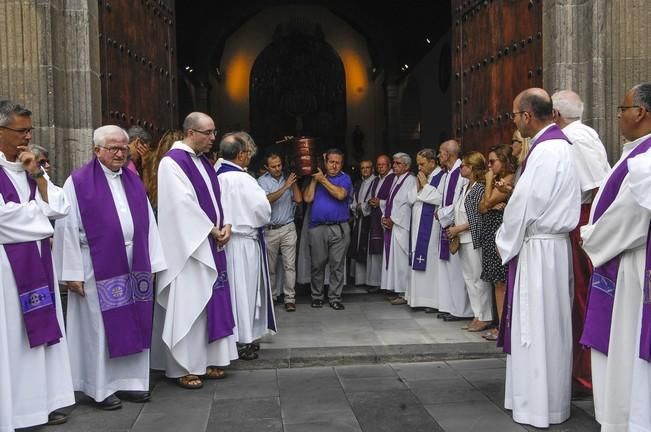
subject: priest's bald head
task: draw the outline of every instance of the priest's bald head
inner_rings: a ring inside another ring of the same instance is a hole
[[[200,112],[193,112],[187,115],[183,123],[183,131],[185,135],[183,142],[194,150],[196,154],[206,153],[210,151],[215,140],[215,125],[213,119],[209,116]]]
[[[541,130],[553,122],[553,104],[550,96],[544,89],[538,88],[530,88],[517,95],[513,102],[513,112],[511,114],[513,121],[523,137],[533,137]]]
[[[452,139],[443,142],[440,146],[438,155],[441,165],[449,170],[453,168],[455,163],[459,158],[461,151],[461,147],[458,141]]]
[[[252,138],[248,133],[240,131],[241,132],[233,132],[225,134],[220,142],[219,146],[221,155],[224,159],[237,165],[244,169],[249,166],[252,156],[257,149],[257,148]]]
[[[635,86],[628,91],[622,101],[621,105],[617,107],[618,115],[617,113],[618,122],[621,134],[629,141],[633,141],[641,137],[651,133],[651,83],[642,83]]]

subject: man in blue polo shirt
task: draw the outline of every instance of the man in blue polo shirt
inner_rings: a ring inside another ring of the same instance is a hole
[[[344,306],[341,301],[341,295],[345,279],[344,269],[346,254],[350,240],[350,228],[348,222],[350,214],[348,202],[352,192],[352,182],[349,176],[342,172],[344,155],[340,149],[330,149],[325,153],[326,171],[325,175],[320,169],[312,176],[312,180],[304,192],[304,202],[313,203],[309,225],[309,241],[311,260],[311,281],[312,307],[319,308],[323,307],[324,293],[324,277],[326,263],[330,265],[330,280],[328,293],[329,305],[336,310],[343,310]]]

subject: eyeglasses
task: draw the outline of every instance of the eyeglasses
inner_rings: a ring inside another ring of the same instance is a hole
[[[110,153],[114,155],[117,155],[119,151],[125,154],[128,152],[128,147],[109,147],[99,146],[104,149]]]
[[[627,110],[631,108],[644,108],[641,106],[636,105],[633,105],[629,106],[617,106],[617,110],[618,114],[620,114]]]
[[[510,118],[513,119],[518,115],[521,115],[528,112],[526,111],[516,111],[518,112],[514,112],[510,113]]]
[[[17,129],[9,127],[4,126],[0,126],[0,128],[13,131],[19,133],[23,135],[27,135],[33,132],[34,128],[31,127],[27,128],[23,128]]]
[[[209,130],[203,130],[191,129],[194,131],[205,136],[216,136],[217,131],[215,129]]]
[[[39,166],[43,167],[47,167],[45,166],[50,165],[50,163],[49,159],[40,159],[42,160],[38,160],[38,162]]]

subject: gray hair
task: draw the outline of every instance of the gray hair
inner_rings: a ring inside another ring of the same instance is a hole
[[[582,116],[584,108],[584,104],[579,95],[573,91],[569,90],[562,90],[555,93],[551,96],[553,104],[553,108],[566,120],[580,120]]]
[[[421,149],[417,154],[417,155],[422,157],[428,160],[428,161],[437,160],[437,156],[435,151],[433,149],[429,148],[424,148],[426,149]]]
[[[219,147],[222,157],[226,160],[232,161],[236,159],[237,156],[240,152],[248,150],[247,143],[243,137],[241,136],[239,132],[232,132],[224,135],[220,142]]]
[[[21,105],[9,100],[0,100],[0,126],[5,126],[11,122],[13,116],[27,117],[32,115],[32,112],[28,109]]]
[[[139,126],[131,126],[127,132],[130,143],[136,139],[139,139],[145,143],[151,143],[152,137],[150,133],[143,128]]]
[[[461,152],[461,147],[460,143],[456,140],[452,139],[445,141],[440,145],[439,149],[444,148],[447,152],[451,154],[455,157],[459,157],[459,156]]]
[[[255,156],[257,153],[258,149],[252,137],[247,132],[243,131],[239,131],[237,132],[233,133],[242,139],[245,142],[246,146],[246,150],[251,152],[251,157]]]
[[[33,144],[30,144],[28,147],[29,149],[35,156],[37,158],[40,156],[46,157],[46,159],[49,155],[49,151],[45,148],[41,146]]]
[[[648,111],[651,112],[651,83],[643,83],[635,85],[632,89],[633,91],[633,104],[643,107]]]
[[[411,157],[407,154],[402,152],[398,152],[393,155],[393,159],[401,159],[406,165],[411,166],[411,161],[412,163]]]
[[[115,125],[106,125],[96,129],[93,133],[93,141],[94,147],[105,147],[106,137],[115,134],[122,134],[128,142],[129,137],[126,131],[120,127]]]

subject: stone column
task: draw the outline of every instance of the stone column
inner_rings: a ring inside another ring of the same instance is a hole
[[[644,0],[544,0],[543,5],[543,35],[544,87],[551,92],[561,89],[571,89],[580,94],[585,104],[583,121],[597,130],[607,149],[612,164],[620,157],[622,141],[617,126],[616,107],[621,101],[625,92],[637,83],[651,81],[651,43],[646,35],[650,27],[651,11],[651,2]]]
[[[92,130],[101,123],[101,91],[99,75],[100,68],[98,34],[98,17],[97,2],[92,0],[3,0],[0,6],[0,98],[8,98],[25,105],[32,110],[35,132],[32,142],[48,149],[53,166],[55,182],[62,183],[71,170],[87,161],[92,151]]]
[[[389,152],[391,154],[397,152],[400,147],[400,104],[402,91],[401,84],[397,83],[398,84],[386,84],[386,114],[388,135],[384,150]]]

